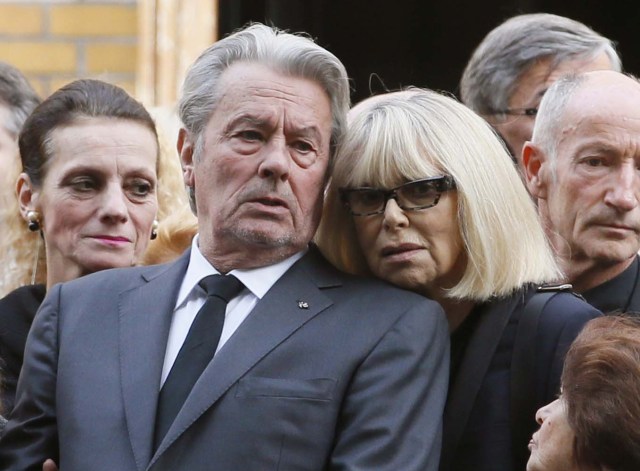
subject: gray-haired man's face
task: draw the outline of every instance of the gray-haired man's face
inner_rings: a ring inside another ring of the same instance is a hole
[[[539,210],[551,240],[570,282],[580,292],[615,276],[630,264],[640,249],[640,117],[640,85],[634,80],[616,72],[599,71],[590,74],[586,82],[573,92],[557,125],[555,161],[544,158],[538,171],[538,184],[529,186],[538,198]]]
[[[192,158],[188,143],[181,151],[186,171],[186,183],[195,188],[200,232],[200,250],[218,269],[266,266],[305,248],[316,230],[321,213],[323,189],[330,156],[331,108],[329,97],[317,83],[304,79],[287,76],[260,65],[239,63],[226,70],[221,80],[221,99],[204,131],[201,155]]]
[[[533,108],[537,109],[547,89],[562,76],[572,73],[581,73],[598,70],[612,69],[612,65],[608,57],[603,53],[592,60],[585,60],[581,59],[564,61],[552,69],[550,59],[536,62],[521,76],[516,87],[509,100],[508,108],[512,110],[521,110]],[[490,116],[486,118],[493,125],[503,138],[517,161],[519,167],[522,171],[522,149],[525,142],[531,139],[536,115],[508,115],[506,120],[502,122]]]

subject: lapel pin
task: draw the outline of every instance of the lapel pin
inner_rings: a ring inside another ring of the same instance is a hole
[[[309,308],[309,304],[305,301],[299,301],[301,300],[297,301],[299,309],[307,309]]]

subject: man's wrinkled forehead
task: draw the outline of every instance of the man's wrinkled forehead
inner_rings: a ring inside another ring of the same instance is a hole
[[[578,96],[574,106],[567,109],[564,116],[559,122],[556,137],[557,158],[562,159],[576,160],[587,154],[594,156],[606,156],[617,160],[630,158],[637,160],[640,155],[640,89],[638,95],[630,100],[636,103],[633,107],[625,103],[615,103],[618,99],[611,97],[612,102],[606,103],[607,95],[603,95],[597,102],[585,102]]]
[[[640,117],[640,83],[635,79],[614,71],[598,71],[581,74],[582,79],[571,93],[567,101],[564,114],[568,124],[587,121],[604,122],[615,119],[634,127]]]

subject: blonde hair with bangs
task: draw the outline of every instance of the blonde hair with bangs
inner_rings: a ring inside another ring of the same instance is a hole
[[[533,204],[507,152],[486,122],[455,99],[430,90],[413,88],[374,97],[356,106],[350,113],[348,130],[338,150],[326,197],[323,217],[315,240],[327,258],[343,270],[357,274],[370,274],[361,248],[358,243],[353,218],[340,201],[338,188],[366,186],[390,188],[411,180],[446,174],[455,179],[458,197],[458,217],[460,230],[468,260],[466,269],[460,282],[446,293],[450,298],[480,301],[507,295],[527,283],[543,283],[558,279],[560,274]]]

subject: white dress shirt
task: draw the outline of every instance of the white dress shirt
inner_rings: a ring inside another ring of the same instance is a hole
[[[206,300],[206,292],[197,284],[207,276],[220,273],[205,258],[200,251],[198,245],[198,235],[193,240],[189,264],[181,285],[173,313],[166,350],[161,380],[161,386],[165,381],[193,322],[197,313]],[[257,303],[292,265],[304,255],[305,250],[273,265],[247,270],[235,269],[229,272],[241,281],[245,287],[239,295],[229,301],[226,310],[223,328],[216,352],[222,347],[251,312]]]

